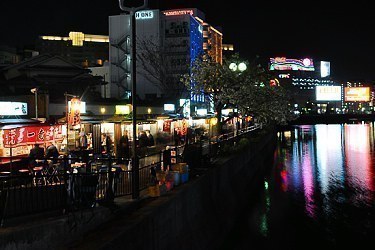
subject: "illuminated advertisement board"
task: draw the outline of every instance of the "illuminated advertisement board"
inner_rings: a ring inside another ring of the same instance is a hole
[[[370,88],[368,87],[345,87],[345,93],[344,98],[345,102],[352,102],[361,101],[366,102],[370,101]]]
[[[272,70],[279,70],[283,71],[288,70],[299,71],[297,70],[306,71],[313,71],[315,70],[314,66],[313,61],[311,58],[297,59],[289,59],[285,57],[276,57],[274,58],[270,58],[270,65],[269,69]]]
[[[341,86],[316,86],[316,101],[340,101],[341,99]]]
[[[164,111],[175,111],[175,105],[173,104],[164,104]]]
[[[330,76],[330,62],[326,61],[321,61],[320,70],[321,77],[326,77]]]
[[[0,102],[0,115],[8,116],[21,115],[27,115],[27,103],[19,102]]]

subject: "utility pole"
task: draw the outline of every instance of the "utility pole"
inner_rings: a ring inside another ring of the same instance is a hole
[[[137,155],[136,144],[137,133],[136,132],[137,125],[136,116],[137,115],[136,108],[137,108],[136,101],[136,22],[135,13],[140,10],[147,8],[148,0],[144,0],[142,6],[136,7],[125,6],[124,4],[125,0],[119,0],[119,5],[121,10],[130,14],[131,20],[131,29],[132,59],[132,108],[133,106],[132,115],[133,138],[132,143],[132,199],[139,199],[139,164]]]

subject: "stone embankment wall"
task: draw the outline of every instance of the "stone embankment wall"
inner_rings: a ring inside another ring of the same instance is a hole
[[[175,249],[192,249],[197,250],[218,249],[222,241],[234,224],[237,217],[249,202],[249,194],[254,185],[250,185],[257,178],[262,178],[266,168],[272,165],[276,141],[276,134],[267,134],[256,143],[252,143],[246,150],[228,158],[221,159],[203,175],[190,181],[181,188],[169,195],[157,198],[157,204],[152,208],[148,207],[137,211],[133,216],[132,224],[127,225],[127,229],[119,233],[105,244],[106,249],[122,246],[126,249],[162,250]]]
[[[86,213],[75,214],[57,219],[52,219],[42,223],[35,219],[35,224],[24,227],[7,227],[0,230],[0,249],[130,249],[145,250],[192,249],[197,250],[218,249],[226,235],[233,226],[238,216],[242,210],[249,202],[253,181],[262,177],[265,169],[272,164],[276,141],[276,133],[269,133],[264,135],[256,141],[251,142],[250,146],[237,154],[220,158],[200,176],[192,176],[188,182],[174,189],[161,197],[153,198],[140,205],[135,202],[116,212],[104,207],[98,207]]]

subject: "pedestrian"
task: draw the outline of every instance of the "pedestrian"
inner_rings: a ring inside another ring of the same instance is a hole
[[[154,146],[155,144],[153,135],[150,133],[150,130],[146,130],[146,134],[148,138],[148,146]]]
[[[171,168],[171,151],[169,146],[166,146],[165,150],[163,152],[163,165],[164,171],[172,169]]]
[[[102,133],[102,154],[108,155],[109,156],[111,152],[111,148],[112,144],[110,137],[106,133]]]
[[[148,138],[146,134],[145,131],[140,131],[139,138],[139,145],[140,151],[139,149],[139,154],[142,158],[147,152],[148,140]]]
[[[87,149],[88,145],[88,141],[86,133],[83,131],[80,132],[79,143],[79,147],[82,151],[82,149]]]
[[[117,150],[118,150],[118,152],[119,162],[122,163],[128,164],[128,160],[130,157],[129,141],[128,134],[127,130],[125,130],[123,135],[120,137]]]
[[[174,132],[173,136],[175,145],[176,147],[178,146],[180,141],[178,128],[174,128]]]

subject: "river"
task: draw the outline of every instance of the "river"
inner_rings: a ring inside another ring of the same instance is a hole
[[[229,249],[347,249],[353,245],[356,249],[366,249],[363,247],[374,245],[375,231],[375,123],[362,123],[360,124],[333,124],[303,125],[293,127],[291,131],[285,131],[278,134],[278,145],[274,155],[274,163],[259,180],[253,193],[243,196],[250,201],[248,205],[236,222],[234,229],[230,232],[224,241],[221,250]]]

